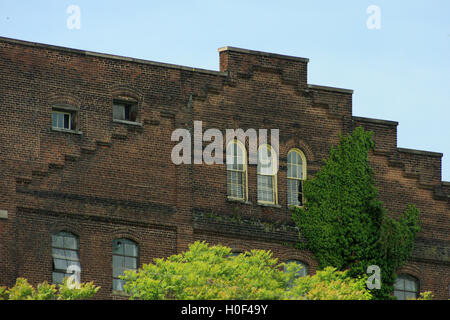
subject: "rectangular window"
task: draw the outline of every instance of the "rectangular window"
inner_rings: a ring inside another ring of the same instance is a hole
[[[113,281],[113,291],[123,291],[123,285],[125,284],[125,280],[120,279],[120,276],[122,276],[126,270],[137,270],[138,258],[138,247],[137,243],[127,239],[117,239],[113,241],[113,257],[112,261]]]
[[[60,111],[56,110],[52,110],[52,126],[53,128],[69,130],[73,130],[72,125],[72,114],[69,112]]]
[[[125,102],[114,101],[113,106],[113,119],[115,120],[119,120],[135,122],[137,117],[137,104],[133,103]]]
[[[270,203],[275,204],[275,195],[274,176],[268,175],[264,175],[258,174],[257,178],[258,190],[258,201],[265,203]]]
[[[52,282],[55,284],[61,284],[64,278],[72,275],[70,271],[69,267],[74,266],[78,267],[80,270],[80,262],[78,249],[78,240],[75,235],[65,232],[60,232],[60,233],[52,235],[52,253],[53,263]]]

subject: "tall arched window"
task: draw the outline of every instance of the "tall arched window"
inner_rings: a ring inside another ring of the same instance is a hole
[[[304,202],[303,191],[303,180],[306,180],[306,159],[303,153],[298,149],[293,149],[289,151],[287,158],[287,197],[288,205],[302,206]]]
[[[125,270],[137,270],[138,261],[138,245],[133,241],[126,239],[117,239],[113,241],[113,290],[119,291],[123,291],[123,285],[126,282],[118,277],[123,275]]]
[[[227,164],[227,191],[228,197],[233,198],[231,199],[246,200],[247,198],[247,164],[246,153],[244,145],[238,140],[232,140],[227,146],[226,152],[227,154],[226,162]]]
[[[419,281],[414,277],[410,275],[406,274],[400,274],[402,275],[398,275],[397,279],[394,285],[394,296],[396,296],[398,300],[406,300],[409,298],[417,298],[419,295]]]
[[[257,178],[258,194],[258,202],[268,204],[277,204],[277,158],[275,153],[270,145],[261,145],[258,150]]]
[[[68,277],[73,274],[73,270],[71,271],[69,267],[74,266],[80,268],[79,251],[78,238],[74,235],[70,233],[66,232],[59,232],[59,233],[52,235],[52,253],[53,263],[52,282],[55,284],[62,284],[64,277]]]

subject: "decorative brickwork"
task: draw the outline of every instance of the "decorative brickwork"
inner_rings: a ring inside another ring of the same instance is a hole
[[[288,151],[292,148],[302,149],[307,161],[307,177],[313,177],[342,133],[349,133],[359,124],[373,131],[376,148],[370,157],[381,199],[392,214],[400,214],[410,202],[420,208],[423,225],[410,262],[402,271],[419,278],[421,291],[432,290],[439,299],[449,299],[450,271],[450,183],[441,181],[441,154],[397,148],[397,122],[362,118],[352,116],[352,90],[307,84],[307,59],[227,47],[219,49],[220,71],[204,70],[8,39],[0,37],[0,211],[8,213],[0,215],[0,285],[12,285],[16,277],[25,277],[33,284],[52,278],[51,234],[63,230],[75,234],[79,239],[82,281],[93,281],[102,287],[99,298],[124,298],[112,292],[112,241],[118,238],[128,238],[139,244],[139,264],[151,262],[153,258],[168,256],[186,249],[195,239],[227,245],[238,251],[253,249],[271,249],[280,260],[297,259],[309,264],[309,273],[314,273],[317,265],[311,253],[292,248],[298,237],[287,203],[286,165]],[[232,201],[227,198],[227,165],[173,165],[170,152],[177,142],[171,142],[171,133],[178,128],[193,130],[193,120],[203,121],[203,129],[280,129],[278,188],[278,205],[258,206],[256,165],[248,165],[248,201]],[[76,131],[52,130],[51,109],[58,105],[69,106],[76,117]],[[113,121],[113,100],[134,102],[138,115],[134,121]]]

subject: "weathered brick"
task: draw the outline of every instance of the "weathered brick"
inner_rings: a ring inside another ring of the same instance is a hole
[[[79,237],[83,282],[92,280],[102,287],[99,298],[121,298],[112,294],[112,240],[123,236],[139,243],[139,264],[148,263],[154,258],[168,256],[183,250],[196,239],[228,245],[239,251],[254,249],[271,249],[280,260],[297,259],[308,263],[311,274],[315,272],[317,263],[311,253],[292,248],[297,236],[286,201],[286,159],[289,149],[296,147],[304,152],[308,162],[308,178],[315,175],[342,133],[348,133],[359,124],[374,132],[376,148],[370,157],[381,199],[393,215],[400,215],[410,202],[420,207],[423,226],[409,264],[402,270],[418,277],[422,291],[431,290],[441,299],[449,299],[450,259],[450,183],[441,181],[441,154],[397,148],[397,122],[352,117],[352,91],[307,84],[307,59],[277,55],[229,47],[220,49],[220,71],[204,70],[0,38],[0,209],[8,212],[8,219],[0,219],[0,285],[12,285],[16,277],[26,277],[34,284],[52,278],[51,234],[59,230],[70,231]],[[171,162],[172,132],[178,128],[192,129],[194,119],[203,121],[203,129],[280,129],[280,171],[278,175],[278,207],[257,205],[256,165],[248,166],[248,202],[227,201],[226,165],[175,165]],[[57,104],[70,105],[78,110],[78,133],[68,133],[51,130],[51,107]],[[138,105],[138,126],[112,121],[112,102],[119,97],[133,99]]]

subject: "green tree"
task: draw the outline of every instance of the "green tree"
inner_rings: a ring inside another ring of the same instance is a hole
[[[10,288],[0,287],[0,300],[70,300],[87,299],[92,297],[97,293],[100,288],[94,285],[93,282],[89,282],[80,284],[79,288],[71,288],[67,281],[67,278],[64,279],[63,283],[59,285],[49,284],[45,282],[38,284],[36,288],[29,284],[27,280],[23,278],[18,278],[14,286]]]
[[[378,265],[381,270],[381,289],[371,291],[375,298],[382,299],[390,299],[395,279],[395,271],[406,262],[412,251],[415,237],[419,229],[419,210],[411,204],[398,220],[388,216],[386,211],[381,201],[377,200],[378,192],[374,182],[373,171],[369,163],[369,151],[375,148],[371,132],[366,131],[361,127],[357,127],[352,134],[341,138],[337,147],[331,149],[329,158],[325,162],[315,178],[305,181],[304,188],[305,204],[303,208],[296,208],[292,218],[308,241],[299,247],[310,249],[318,260],[320,269],[330,265],[340,270],[348,270],[350,276],[354,277],[365,274],[369,265]]]
[[[366,278],[351,279],[346,272],[340,272],[333,268],[326,269],[313,276],[299,278],[295,277],[301,267],[294,263],[279,263],[270,251],[258,250],[253,250],[235,256],[231,256],[231,249],[222,245],[210,246],[204,242],[197,242],[191,244],[188,251],[162,259],[155,259],[154,263],[145,265],[139,271],[126,271],[122,278],[127,281],[124,287],[131,299],[153,300],[172,299],[182,300],[203,299],[211,300],[216,299],[237,299],[241,300],[252,299],[361,299],[370,299],[371,295],[364,286]]]

